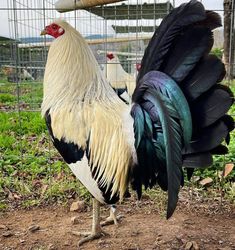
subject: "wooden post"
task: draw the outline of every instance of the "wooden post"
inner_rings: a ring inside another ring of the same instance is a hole
[[[234,13],[232,13],[232,10],[234,10],[234,5],[233,0],[224,0],[224,51],[223,58],[225,65],[227,73],[226,78],[231,81],[233,73],[233,69],[234,55],[233,56],[234,50],[234,41],[233,43],[234,37],[233,35],[234,31],[234,23],[233,19],[234,17]]]
[[[123,1],[125,0],[58,0],[55,4],[55,9],[59,12],[66,12],[78,9],[85,9],[87,8],[96,6],[101,5],[118,2]]]

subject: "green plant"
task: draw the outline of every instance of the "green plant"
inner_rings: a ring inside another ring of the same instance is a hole
[[[219,48],[214,48],[213,50],[212,48],[211,54],[215,55],[219,58],[222,59],[223,53],[223,49]]]
[[[2,202],[0,202],[0,212],[3,211],[5,211],[8,207],[8,205],[6,203]]]
[[[40,205],[40,200],[34,199],[30,200],[26,200],[22,202],[22,207],[26,209],[36,206]]]
[[[15,102],[16,101],[16,97],[15,96],[11,94],[1,93],[0,96],[0,103],[6,103]]]

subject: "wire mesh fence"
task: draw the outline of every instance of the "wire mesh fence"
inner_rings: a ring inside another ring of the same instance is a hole
[[[95,7],[84,10],[79,10],[63,13],[57,12],[54,7],[56,0],[7,0],[0,8],[0,15],[7,16],[7,22],[3,24],[8,35],[0,37],[0,97],[1,123],[5,124],[0,130],[8,132],[0,136],[1,150],[1,161],[2,175],[13,174],[24,183],[25,178],[24,174],[18,175],[21,168],[23,173],[31,172],[31,181],[37,180],[37,175],[44,175],[47,170],[53,175],[59,173],[55,171],[61,168],[62,164],[57,162],[60,158],[50,145],[44,122],[40,115],[40,107],[42,100],[43,78],[49,45],[52,39],[48,37],[40,37],[40,31],[55,18],[63,18],[76,27],[89,43],[102,69],[107,74],[106,70],[108,61],[106,56],[108,52],[116,52],[120,62],[125,71],[135,77],[137,73],[137,66],[140,62],[147,44],[153,33],[160,23],[163,17],[171,11],[175,5],[175,1],[149,0],[145,1],[139,0],[131,0],[107,6]],[[217,49],[222,49],[223,32],[221,28],[215,36]],[[223,9],[215,10],[223,16]],[[226,158],[221,158],[221,164],[225,164]],[[231,41],[231,46],[235,42]]]

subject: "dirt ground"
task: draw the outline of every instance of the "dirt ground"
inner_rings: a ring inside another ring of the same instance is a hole
[[[230,250],[235,250],[235,219],[234,210],[229,206],[225,206],[222,213],[218,212],[218,204],[204,203],[200,201],[189,202],[188,200],[181,200],[176,212],[171,219],[167,221],[164,217],[163,213],[159,213],[158,204],[147,197],[147,198],[138,204],[132,199],[118,206],[118,211],[124,216],[121,220],[118,226],[111,225],[104,228],[108,235],[79,247],[84,250],[103,249],[148,250],[154,249],[171,250],[187,249]],[[89,206],[86,212],[69,212],[69,206],[50,206],[52,207],[36,208],[29,210],[16,210],[0,214],[0,250],[7,250],[13,249],[26,250],[71,250],[78,249],[77,245],[79,238],[71,233],[73,231],[89,231],[91,224],[91,210]],[[102,207],[102,216],[108,216],[109,212],[108,207]],[[74,216],[78,216],[78,224],[72,224],[70,219]]]

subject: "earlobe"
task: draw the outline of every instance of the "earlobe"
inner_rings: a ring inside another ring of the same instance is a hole
[[[62,34],[64,32],[63,28],[60,27],[58,31],[59,34]]]

